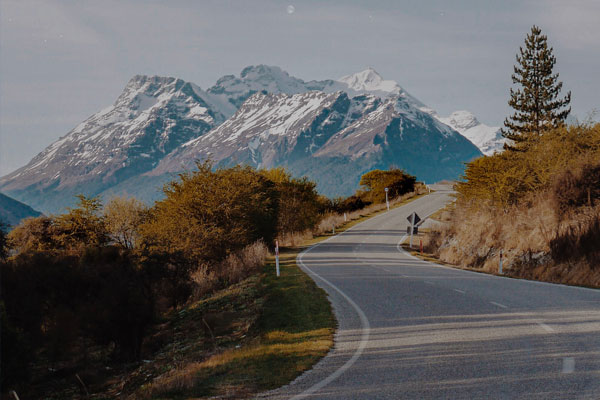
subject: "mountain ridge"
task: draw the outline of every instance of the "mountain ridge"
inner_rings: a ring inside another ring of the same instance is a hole
[[[259,168],[285,166],[295,173],[307,173],[312,180],[320,181],[320,172],[309,165],[332,165],[334,159],[346,164],[361,161],[367,169],[376,164],[411,165],[411,173],[418,173],[415,161],[384,154],[387,145],[385,132],[392,120],[401,131],[418,129],[425,143],[431,135],[438,135],[436,152],[444,151],[443,140],[455,140],[456,131],[441,123],[429,114],[430,109],[393,81],[386,81],[372,68],[334,80],[306,81],[292,76],[278,67],[259,65],[244,68],[238,77],[227,74],[206,90],[178,78],[140,75],[134,76],[113,104],[88,118],[35,157],[27,165],[0,179],[0,189],[14,197],[44,211],[55,211],[70,205],[75,194],[98,195],[105,197],[115,194],[141,195],[147,201],[153,200],[161,194],[150,193],[182,170],[193,168],[196,160],[211,158],[221,166],[246,163]],[[462,163],[481,154],[470,142],[465,140],[459,153],[446,155],[453,165],[440,164],[442,173],[427,173],[421,179],[458,178]],[[354,190],[330,182],[319,186],[328,195],[348,194]],[[387,102],[389,106],[380,125],[373,123],[382,104]],[[400,131],[390,137],[396,145],[404,140]],[[418,159],[418,153],[405,152]],[[334,136],[345,131],[346,137]],[[418,143],[411,139],[411,146]]]

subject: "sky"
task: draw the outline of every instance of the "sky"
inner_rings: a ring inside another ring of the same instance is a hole
[[[113,103],[129,79],[136,74],[172,76],[191,81],[206,89],[224,74],[238,74],[245,66],[260,64],[275,65],[304,80],[336,78],[372,67],[386,79],[395,80],[411,94],[443,116],[457,110],[470,110],[483,123],[498,127],[510,112],[507,103],[515,56],[532,24],[540,26],[553,47],[564,90],[572,90],[572,111],[581,121],[600,108],[600,0],[503,0],[434,1],[418,0],[388,1],[293,1],[257,0],[253,1],[63,0],[1,0],[0,5],[0,177],[24,165],[34,156],[89,116]]]

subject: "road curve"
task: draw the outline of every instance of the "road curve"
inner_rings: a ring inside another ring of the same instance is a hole
[[[406,217],[415,210],[421,216],[429,215],[450,200],[448,190],[439,191],[368,220],[339,235],[310,248],[298,257],[299,264],[329,294],[338,322],[334,349],[312,369],[287,386],[259,396],[272,399],[586,399],[600,399],[600,291],[596,290],[505,278],[442,267],[416,259],[396,247],[406,230]]]

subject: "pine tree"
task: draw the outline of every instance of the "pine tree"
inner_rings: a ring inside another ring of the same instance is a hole
[[[541,34],[541,29],[534,25],[525,40],[525,49],[521,47],[516,57],[517,65],[514,66],[513,83],[521,86],[517,90],[510,89],[510,99],[508,103],[516,111],[513,115],[505,119],[502,131],[503,136],[512,141],[512,145],[505,144],[505,148],[512,150],[525,150],[529,143],[549,130],[562,125],[571,110],[568,106],[571,98],[570,92],[563,98],[558,97],[563,85],[558,79],[559,73],[553,73],[553,68],[556,62],[552,47],[548,47],[547,36]]]

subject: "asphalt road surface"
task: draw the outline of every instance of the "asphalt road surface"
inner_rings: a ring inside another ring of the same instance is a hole
[[[600,290],[596,290],[506,278],[442,267],[416,259],[399,249],[398,243],[406,231],[408,215],[415,210],[420,216],[429,215],[449,201],[449,190],[437,192],[363,222],[349,230],[309,249],[298,257],[299,263],[329,295],[339,324],[334,349],[312,369],[287,386],[260,396],[276,399],[600,399]]]

